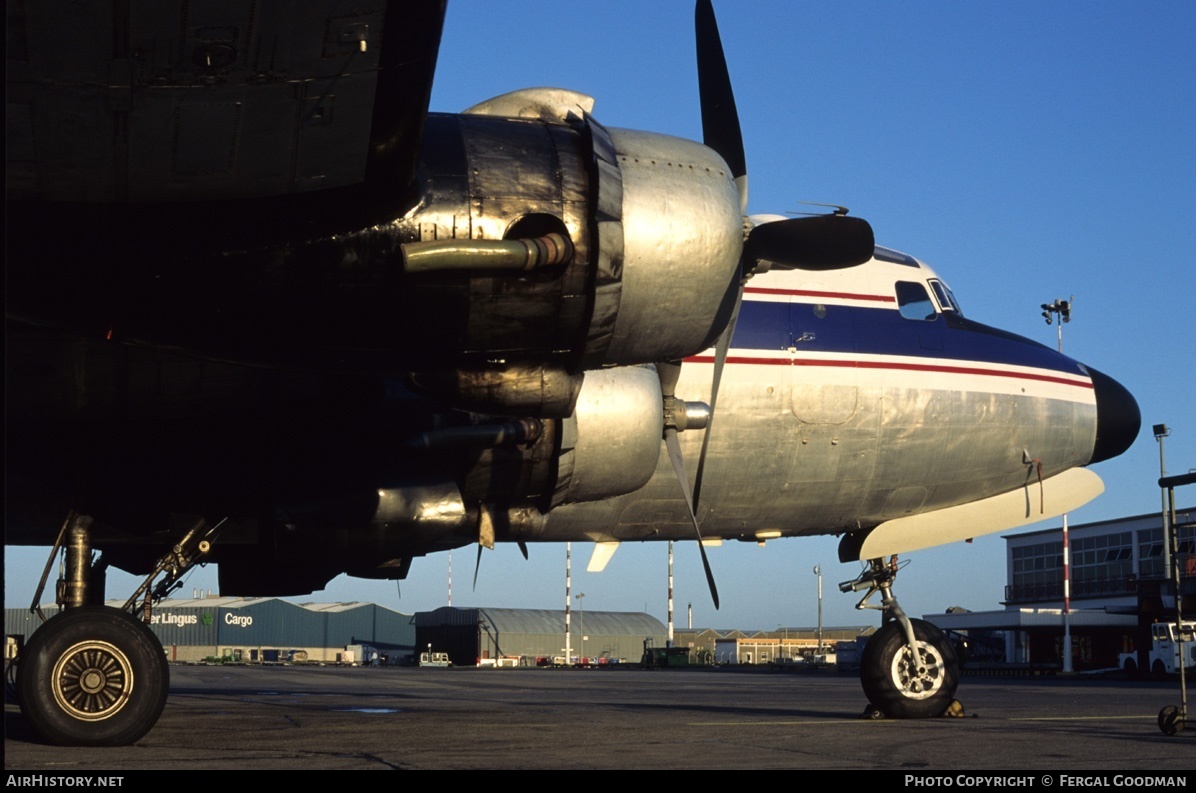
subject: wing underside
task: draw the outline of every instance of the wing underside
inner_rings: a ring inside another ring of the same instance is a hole
[[[32,219],[49,206],[51,219],[76,218],[79,210],[108,226],[133,223],[143,234],[164,223],[174,234],[181,219],[194,218],[212,232],[233,239],[237,229],[268,237],[269,224],[324,219],[349,196],[367,199],[351,203],[385,214],[413,197],[416,160],[427,110],[445,13],[445,1],[322,4],[279,2],[243,4],[155,3],[11,3],[7,21],[6,190],[11,209],[29,208]]]

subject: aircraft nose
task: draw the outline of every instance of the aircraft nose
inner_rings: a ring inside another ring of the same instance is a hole
[[[1125,452],[1136,438],[1141,426],[1141,414],[1137,402],[1127,389],[1114,379],[1090,367],[1086,367],[1094,384],[1097,407],[1097,434],[1091,463],[1095,463],[1115,457]]]

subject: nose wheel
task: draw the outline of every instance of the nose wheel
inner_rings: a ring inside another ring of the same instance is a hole
[[[922,620],[910,620],[915,638],[915,647],[910,649],[904,629],[896,619],[887,623],[869,640],[861,659],[861,684],[870,702],[891,718],[921,718],[942,716],[952,703],[958,682],[954,650],[944,634],[935,626]]]

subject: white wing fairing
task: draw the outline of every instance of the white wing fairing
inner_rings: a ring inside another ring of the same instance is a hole
[[[939,510],[885,521],[862,537],[862,541],[851,557],[862,560],[884,557],[968,539],[990,533],[1007,530],[1056,517],[1078,508],[1103,492],[1104,486],[1099,476],[1087,468],[1069,469],[1044,481],[1030,480],[1021,489]]]

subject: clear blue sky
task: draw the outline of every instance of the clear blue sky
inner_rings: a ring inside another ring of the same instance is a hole
[[[1072,525],[1160,510],[1159,449],[1149,427],[1164,422],[1173,430],[1165,445],[1168,474],[1196,469],[1196,4],[1189,0],[1060,2],[714,1],[744,131],[753,213],[794,211],[799,200],[843,204],[872,222],[879,242],[925,259],[950,283],[969,317],[1054,345],[1057,331],[1040,317],[1039,304],[1075,295],[1073,321],[1064,327],[1065,352],[1121,380],[1142,407],[1144,431],[1126,455],[1094,467],[1107,484],[1105,494],[1071,515]],[[431,109],[452,112],[513,89],[549,84],[594,95],[594,116],[604,124],[701,139],[693,37],[693,4],[687,0],[493,2],[450,0]],[[690,602],[695,626],[755,629],[814,625],[817,619],[816,562],[823,566],[825,625],[877,625],[877,613],[853,611],[859,596],[839,594],[836,583],[854,577],[857,566],[838,564],[834,538],[726,545],[708,550],[723,605],[713,610],[695,547],[678,544],[675,562],[676,622],[684,627]],[[1005,542],[994,536],[911,554],[895,590],[906,611],[917,616],[958,605],[974,610],[998,609],[1005,580]],[[476,592],[472,588],[474,549],[452,553],[452,605],[563,608],[565,548],[532,545],[530,562],[512,545],[485,552]],[[645,611],[666,619],[666,545],[623,545],[603,575],[584,572],[591,545],[573,543],[573,593],[586,592],[585,609]],[[435,608],[448,601],[449,557],[443,554],[416,561],[399,595],[394,584],[342,578],[305,600],[372,600],[404,612]],[[5,554],[5,606],[27,606],[45,554],[21,549]],[[184,591],[217,587],[214,567],[195,572]],[[111,575],[109,595],[124,595],[132,586]],[[1178,491],[1181,505],[1196,504],[1196,488]]]

